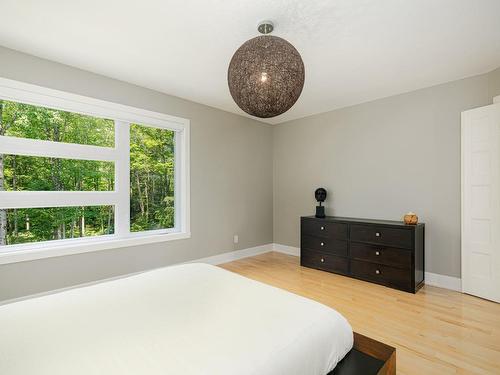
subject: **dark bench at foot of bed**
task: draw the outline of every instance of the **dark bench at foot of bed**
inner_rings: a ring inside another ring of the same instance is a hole
[[[396,349],[390,346],[362,335],[354,332],[354,343],[353,348],[336,367],[329,375],[396,375]]]

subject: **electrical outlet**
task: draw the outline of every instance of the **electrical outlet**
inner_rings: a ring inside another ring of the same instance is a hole
[[[236,245],[239,241],[239,239],[238,235],[234,235],[233,238],[234,245],[235,243]]]

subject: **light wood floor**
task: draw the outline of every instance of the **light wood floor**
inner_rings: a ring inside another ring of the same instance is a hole
[[[355,331],[393,346],[397,348],[397,369],[399,374],[500,374],[500,305],[482,299],[436,287],[426,286],[415,295],[333,274],[300,267],[298,258],[273,252],[228,263],[221,267],[234,272],[315,300],[334,308],[346,317]]]

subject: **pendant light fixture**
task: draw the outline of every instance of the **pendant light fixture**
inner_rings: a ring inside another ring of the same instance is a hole
[[[261,118],[269,118],[277,116],[289,110],[295,103],[302,92],[305,76],[304,64],[298,51],[287,41],[280,37],[268,35],[275,29],[272,21],[263,21],[258,26],[258,31],[263,34],[247,41],[236,51],[231,60],[228,71],[228,83],[231,96],[239,107],[248,114]]]

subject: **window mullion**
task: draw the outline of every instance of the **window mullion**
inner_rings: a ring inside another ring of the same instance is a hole
[[[116,204],[117,201],[115,192],[103,191],[18,191],[0,191],[0,209],[33,208],[62,207],[85,206],[90,206],[111,205]]]
[[[183,225],[182,221],[181,209],[182,205],[180,192],[182,188],[181,173],[181,165],[182,161],[180,156],[182,152],[181,132],[175,132],[174,151],[174,203],[175,209],[174,226],[176,231],[182,231]]]
[[[115,121],[115,148],[117,152],[117,158],[115,164],[115,191],[117,194],[117,203],[115,207],[115,232],[118,237],[124,237],[130,235],[130,123],[119,121]]]
[[[175,187],[176,209],[177,216],[176,217],[176,224],[175,226],[178,231],[189,233],[190,231],[190,182],[189,178],[190,174],[189,147],[189,141],[190,137],[189,132],[189,124],[186,124],[185,128],[181,131],[176,132],[175,155],[176,179]]]
[[[59,142],[8,136],[0,136],[0,153],[5,154],[43,157],[62,158],[80,160],[105,161],[114,161],[116,157],[115,149],[108,147]]]

